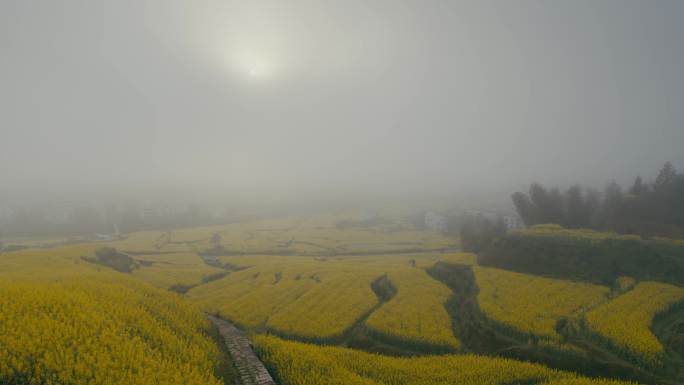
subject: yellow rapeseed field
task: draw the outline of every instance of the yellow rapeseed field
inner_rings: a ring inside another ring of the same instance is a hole
[[[397,289],[396,295],[388,302],[384,304],[370,316],[366,323],[372,331],[383,334],[396,339],[411,343],[439,345],[450,348],[460,348],[460,341],[453,335],[451,319],[445,308],[445,303],[453,294],[450,289],[428,275],[424,269],[407,267],[388,272],[388,277]]]
[[[379,302],[369,285],[381,272],[341,261],[324,261],[309,257],[253,257],[225,258],[240,267],[249,262],[255,265],[242,270],[234,272],[219,280],[202,285],[189,291],[188,298],[207,309],[248,328],[255,329],[265,328],[288,335],[312,339],[326,339],[338,337],[358,319]]]
[[[118,241],[76,244],[49,249],[34,248],[0,255],[0,384],[220,384],[219,371],[224,359],[207,333],[209,325],[201,311],[216,313],[253,333],[265,333],[311,342],[330,343],[347,342],[345,333],[365,320],[364,325],[378,341],[455,351],[461,348],[445,305],[454,294],[450,289],[425,271],[439,261],[471,266],[479,288],[478,303],[485,316],[515,331],[542,337],[539,346],[563,347],[555,326],[562,317],[585,317],[590,329],[628,351],[655,361],[663,348],[649,329],[653,316],[684,299],[684,288],[621,277],[613,287],[553,279],[478,266],[475,254],[440,252],[454,245],[453,239],[438,233],[419,231],[400,221],[366,226],[338,226],[340,219],[363,220],[365,215],[338,214],[306,217],[291,217],[178,230],[133,233]],[[283,385],[326,384],[423,385],[528,383],[566,385],[594,384],[617,385],[625,382],[593,380],[538,365],[511,360],[471,355],[450,355],[403,358],[376,355],[337,347],[324,347],[288,341],[273,336],[257,335],[254,344]],[[128,275],[82,259],[104,245],[131,252],[137,267]],[[541,225],[522,232],[530,235],[571,236],[598,240],[619,237],[614,234]],[[397,291],[389,301],[381,303],[370,284],[385,275]],[[198,252],[219,246],[223,249],[215,259],[226,268],[206,265]],[[183,296],[159,290],[177,287],[190,290]]]
[[[222,225],[180,229],[169,232],[151,231],[129,234],[125,240],[108,242],[107,244],[120,250],[153,253],[162,251],[183,252],[195,252],[204,250],[217,246],[210,241],[215,234],[221,238],[218,244],[231,254],[259,254],[270,253],[300,255],[327,255],[340,254],[420,251],[421,250],[437,250],[457,246],[457,240],[436,232],[418,231],[408,225],[393,221],[379,226],[338,228],[338,221],[349,219],[354,219],[354,215],[342,213],[304,217],[286,217],[273,219],[249,221]]]
[[[608,287],[584,283],[553,279],[507,271],[498,269],[475,266],[474,271],[479,289],[478,299],[481,310],[489,317],[494,320],[522,332],[534,334],[544,337],[555,339],[560,338],[555,331],[556,322],[562,317],[577,315],[591,307],[607,300],[610,291]]]
[[[598,241],[603,240],[638,240],[642,239],[638,235],[628,234],[620,234],[611,231],[607,232],[603,232],[590,229],[568,229],[556,224],[539,224],[526,229],[516,230],[515,233],[523,235],[534,236],[559,236],[592,240]]]
[[[450,318],[443,305],[452,293],[448,288],[427,275],[423,269],[442,259],[471,263],[475,257],[471,254],[408,254],[410,255],[321,257],[301,256],[249,256],[221,257],[220,261],[242,270],[232,272],[224,278],[193,288],[186,296],[209,312],[217,312],[222,316],[244,327],[255,330],[266,329],[276,333],[312,340],[325,340],[339,337],[379,302],[371,287],[371,282],[386,273],[399,289],[397,296],[374,312],[368,325],[378,332],[407,341],[447,346],[454,348],[460,345],[453,335]]]
[[[177,295],[164,292],[142,283],[116,276],[99,275],[97,279],[92,277],[53,282],[28,281],[12,282],[0,278],[0,382],[4,384],[150,384],[223,384],[214,374],[221,360],[217,345],[205,334],[209,326],[203,314],[196,308],[183,302]]]
[[[84,274],[90,274],[100,272],[111,272],[111,270],[94,264],[83,261],[80,256],[93,256],[97,246],[90,244],[82,244],[48,249],[32,249],[0,254],[0,279],[5,278],[14,280],[29,279],[53,279],[72,277]]]
[[[283,340],[273,336],[259,335],[254,338],[255,345],[263,360],[273,369],[281,385],[309,385],[314,384],[337,385],[465,385],[529,383],[540,383],[551,385],[625,385],[630,383],[620,381],[598,380],[580,377],[573,373],[554,370],[541,365],[500,358],[494,358],[472,355],[450,355],[402,358],[378,355],[345,348],[320,346]]]
[[[91,257],[95,254],[95,250],[103,245],[95,243],[72,245],[46,249],[30,249],[9,253],[4,253],[0,258],[0,278],[4,276],[13,280],[26,279],[41,279],[53,280],[59,278],[75,277],[84,274],[90,274],[96,272],[109,273],[113,272],[110,268],[84,261],[81,256]],[[206,265],[198,255],[190,252],[167,254],[157,254],[133,256],[139,263],[137,269],[133,270],[132,276],[162,288],[167,289],[175,285],[185,285],[190,286],[202,283],[205,278],[225,272],[225,270]]]
[[[589,312],[586,317],[589,327],[597,333],[611,340],[618,346],[623,348],[628,352],[636,355],[652,363],[656,362],[663,351],[663,346],[650,329],[653,319],[658,313],[666,311],[673,305],[684,300],[684,288],[657,282],[640,282],[633,289],[609,302]]]
[[[202,260],[197,254],[185,252],[181,253],[150,255],[135,256],[135,259],[141,262],[140,267],[132,272],[132,276],[150,283],[161,288],[167,289],[177,285],[190,286],[201,284],[211,276],[226,273],[225,270],[207,265]]]

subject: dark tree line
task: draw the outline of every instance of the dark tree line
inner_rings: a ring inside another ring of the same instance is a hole
[[[467,252],[480,252],[487,246],[492,243],[495,239],[502,237],[506,234],[507,229],[502,217],[494,219],[488,219],[481,215],[473,215],[464,219],[461,225],[460,230],[461,248]]]
[[[612,182],[607,185],[602,193],[589,189],[584,189],[576,185],[562,191],[557,188],[547,189],[536,183],[532,184],[528,193],[517,192],[512,195],[512,200],[521,218],[528,226],[545,223],[556,223],[568,228],[588,228],[646,235],[680,236],[684,235],[684,175],[678,174],[670,162],[664,165],[653,183],[645,183],[641,177],[637,177],[629,190],[625,191],[617,184]]]
[[[530,186],[528,193],[516,192],[511,196],[518,213],[525,224],[529,226],[544,223],[557,223],[569,228],[585,228],[596,227],[599,220],[598,212],[602,205],[601,194],[593,190],[585,190],[576,185],[563,192],[556,188],[548,190],[539,184],[535,183]],[[614,190],[612,184],[606,189]]]

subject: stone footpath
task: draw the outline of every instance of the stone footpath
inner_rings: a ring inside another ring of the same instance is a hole
[[[253,351],[250,341],[244,333],[229,322],[215,316],[209,315],[208,317],[218,328],[220,334],[224,340],[228,349],[234,364],[238,371],[241,384],[246,385],[276,385],[271,376]]]

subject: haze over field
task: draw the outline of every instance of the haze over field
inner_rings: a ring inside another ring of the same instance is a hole
[[[0,385],[53,384],[208,385],[684,385],[684,0],[0,0]]]
[[[78,193],[135,193],[144,191],[274,197],[416,193],[425,194],[494,190],[507,197],[511,190],[530,182],[602,184],[611,178],[627,183],[636,175],[651,175],[667,160],[684,166],[684,110],[680,107],[684,94],[684,26],[684,2],[602,1],[541,2],[297,1],[167,1],[67,2],[10,0],[0,3],[0,171],[2,195],[68,196]]]

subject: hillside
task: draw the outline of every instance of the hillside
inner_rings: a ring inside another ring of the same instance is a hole
[[[400,216],[374,223],[339,226],[350,214],[286,218],[166,232],[131,233],[121,240],[38,248],[0,254],[0,289],[4,292],[2,305],[4,354],[12,364],[1,371],[5,383],[21,383],[30,377],[52,382],[93,383],[117,376],[139,384],[168,375],[164,383],[230,383],[238,381],[229,356],[202,312],[213,314],[242,328],[252,338],[260,357],[280,384],[327,384],[343,381],[378,384],[473,383],[616,384],[620,383],[675,384],[682,382],[680,343],[684,289],[659,266],[645,265],[638,271],[629,269],[644,261],[636,252],[625,254],[618,271],[608,270],[615,255],[636,245],[669,260],[678,261],[678,242],[645,240],[587,231],[573,232],[549,225],[512,233],[479,255],[453,251],[458,239],[413,227]],[[575,267],[563,272],[564,263]]]

